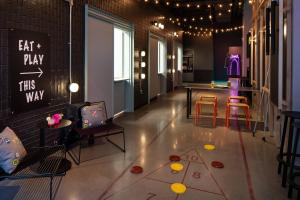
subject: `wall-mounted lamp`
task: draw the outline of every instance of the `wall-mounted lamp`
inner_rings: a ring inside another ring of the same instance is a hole
[[[141,67],[144,68],[146,67],[146,63],[145,62],[141,62]]]
[[[146,77],[145,73],[142,73],[141,75],[141,79],[145,79]]]
[[[174,31],[173,36],[178,37],[179,37],[178,33],[176,31],[175,33]]]
[[[78,83],[71,83],[70,82],[69,87],[70,92],[74,93],[78,92],[79,88],[79,87]]]
[[[139,76],[140,82],[139,80],[140,89],[140,93],[143,94],[142,81],[142,80],[146,78],[146,75],[143,69],[144,68],[146,67],[146,63],[147,62],[143,61],[143,57],[144,59],[146,55],[146,50],[145,52],[144,50],[140,52],[140,63]]]
[[[172,72],[174,75],[175,73],[175,69],[173,67]]]
[[[164,29],[164,24],[161,23],[156,21],[153,21],[152,24],[153,25],[157,28],[160,29]]]
[[[176,56],[174,55],[172,55],[172,59],[175,60]]]

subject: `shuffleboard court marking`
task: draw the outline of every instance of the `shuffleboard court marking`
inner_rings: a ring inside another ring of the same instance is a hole
[[[221,196],[226,200],[227,200],[227,198],[224,192],[218,183],[208,167],[201,156],[195,148],[193,148],[184,153],[180,156],[183,158],[188,158],[188,160],[186,160],[182,159],[183,162],[188,162],[184,170],[183,177],[180,183],[184,183],[189,169],[190,169],[191,164],[203,165],[207,171],[209,175],[209,176],[215,184],[218,189],[219,189],[219,193],[202,188],[197,188],[186,185],[187,190],[193,190],[197,191],[211,194]],[[131,187],[134,186],[136,187],[137,183],[143,180],[149,180],[158,182],[170,185],[174,183],[174,182],[167,180],[156,178],[151,177],[153,174],[164,168],[169,168],[168,164],[173,163],[169,161],[164,164],[158,168],[154,170],[149,172],[145,175],[131,184],[125,187],[118,191],[111,194],[105,198],[104,197],[105,200],[109,199],[119,193],[123,191],[125,191]],[[179,199],[181,195],[176,195],[175,200]],[[182,174],[182,172],[179,173],[174,175]]]

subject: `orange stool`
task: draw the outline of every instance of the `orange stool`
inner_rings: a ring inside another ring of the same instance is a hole
[[[242,103],[244,103],[248,104],[248,100],[247,97],[243,96],[229,96],[227,99],[227,103],[230,103],[232,99],[233,100],[238,100]]]
[[[215,108],[214,108],[216,111],[216,116],[217,114],[217,107],[218,109],[217,97],[212,95],[211,96],[207,95],[205,96],[200,96],[200,101],[205,100],[205,99],[210,101],[214,101],[215,103]]]
[[[249,105],[244,103],[233,103],[229,102],[228,104],[227,102],[226,111],[226,127],[229,127],[230,123],[229,117],[230,119],[230,113],[231,107],[235,107],[243,109],[246,117],[246,124],[247,128],[251,129],[250,128],[250,112]]]
[[[203,96],[201,96],[199,101],[196,101],[195,108],[195,124],[197,124],[198,123],[201,112],[201,109],[202,105],[211,105],[213,108],[213,125],[215,128],[216,124],[217,108],[217,101],[216,96],[213,100],[215,101],[205,101],[200,99],[205,99],[205,97]],[[207,97],[211,99],[213,98],[209,97]]]

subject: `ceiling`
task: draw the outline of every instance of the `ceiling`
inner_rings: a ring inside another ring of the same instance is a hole
[[[242,25],[243,9],[244,0],[142,0],[150,6],[154,8],[161,7],[168,10],[172,13],[173,17],[167,16],[168,21],[178,26],[185,31],[194,30],[194,28],[202,27],[203,28],[230,28]]]

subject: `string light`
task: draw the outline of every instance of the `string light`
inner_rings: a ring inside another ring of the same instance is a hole
[[[188,36],[195,36],[208,37],[212,36],[213,33],[219,34],[218,33],[230,32],[237,31],[243,29],[243,26],[234,26],[236,27],[226,28],[205,28],[205,29],[201,27],[200,29],[201,30],[197,32],[185,31],[183,33]],[[197,28],[198,30],[198,27]]]
[[[217,2],[213,3],[208,3],[204,2],[200,3],[198,2],[190,3],[192,2],[185,3],[173,2],[169,0],[167,0],[163,2],[165,2],[165,5],[170,6],[171,4],[176,7],[181,7],[192,8],[198,8],[198,10],[201,6],[205,6],[206,4],[207,8],[209,8],[217,6],[220,8],[222,8],[228,6],[232,7],[234,5],[231,3],[227,3],[217,4]],[[155,0],[144,0],[144,2],[151,2],[151,1],[155,3],[156,4],[158,4],[163,1]],[[242,5],[242,1],[240,0],[238,3],[239,7],[240,6]],[[252,0],[248,0],[250,4],[254,1]]]

